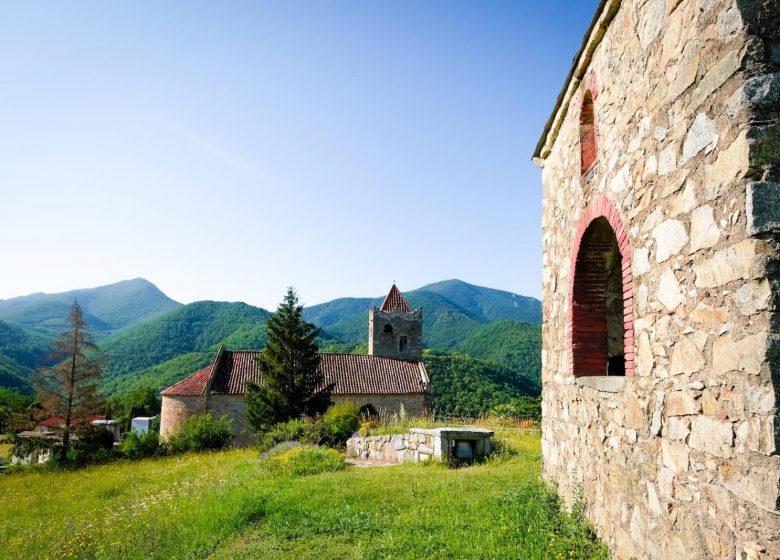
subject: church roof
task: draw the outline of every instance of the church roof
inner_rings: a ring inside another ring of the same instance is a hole
[[[380,394],[384,395],[425,393],[429,380],[423,361],[411,361],[368,355],[321,353],[319,370],[324,374],[326,384],[334,383],[333,395],[347,395]],[[255,358],[260,355],[260,351],[229,351],[220,346],[213,363],[161,392],[165,396],[244,395],[247,382],[262,382]]]
[[[394,282],[380,309],[382,312],[400,311],[405,312],[410,312],[410,307],[398,288]]]

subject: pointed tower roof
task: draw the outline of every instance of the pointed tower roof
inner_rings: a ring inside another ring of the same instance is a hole
[[[380,309],[383,312],[400,311],[410,313],[410,307],[398,288],[394,282]]]

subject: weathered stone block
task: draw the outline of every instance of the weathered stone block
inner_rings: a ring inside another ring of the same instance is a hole
[[[704,367],[705,363],[704,355],[693,341],[692,337],[688,336],[680,339],[674,347],[672,354],[670,369],[670,374],[674,375],[695,373],[699,371]]]
[[[668,394],[666,401],[666,406],[665,410],[667,416],[679,416],[700,414],[701,406],[699,401],[691,391],[673,391]]]
[[[722,457],[727,458],[732,456],[733,452],[734,433],[731,422],[720,421],[707,416],[697,416],[692,420],[691,433],[688,442],[691,447],[718,457]]]
[[[751,375],[758,375],[767,352],[767,333],[762,332],[734,341],[730,332],[717,338],[713,344],[712,374],[721,375],[733,371],[742,371]]]
[[[715,222],[713,215],[713,209],[710,205],[705,205],[695,209],[691,213],[691,222],[690,251],[693,252],[714,246],[720,238],[720,230]]]
[[[746,239],[716,253],[709,259],[693,267],[696,277],[695,286],[702,288],[718,287],[738,279],[751,279],[752,269],[757,252],[756,242],[750,239]]]
[[[703,150],[707,153],[711,152],[717,144],[719,137],[714,121],[709,118],[705,113],[698,113],[690,128],[683,144],[682,155],[680,161],[680,165],[684,164]]]
[[[690,450],[686,444],[682,443],[669,441],[665,439],[661,441],[663,464],[678,475],[688,471]]]
[[[653,229],[652,234],[656,241],[656,258],[657,262],[663,262],[672,256],[678,254],[688,241],[688,236],[684,225],[681,221],[670,219],[661,223]]]
[[[696,110],[701,104],[706,99],[737,71],[740,65],[741,58],[738,49],[728,53],[721,58],[706,74],[699,82],[692,95],[687,110],[689,114]]]
[[[760,385],[758,386],[748,386],[745,390],[745,406],[747,411],[758,414],[773,414],[777,412],[777,407],[775,391],[771,385]]]
[[[671,269],[666,269],[662,275],[658,286],[657,297],[660,302],[670,311],[674,311],[685,299],[678,281],[674,273]]]
[[[740,313],[749,316],[769,308],[772,297],[772,293],[769,281],[765,279],[760,281],[755,281],[749,282],[740,287],[735,293],[735,302]]]
[[[728,307],[722,307],[714,308],[701,302],[699,302],[689,316],[692,321],[707,329],[715,328],[719,327],[727,321],[729,317]]]
[[[742,132],[727,149],[720,151],[714,164],[705,168],[704,192],[706,200],[712,200],[724,194],[729,187],[737,180],[745,176],[749,168],[750,162],[750,146],[745,132]]]
[[[754,416],[743,422],[739,425],[736,431],[735,448],[740,453],[751,451],[765,455],[771,455],[780,451],[780,418],[774,415],[768,416]]]
[[[748,501],[766,510],[774,512],[780,512],[780,456],[764,457],[757,455],[753,455],[749,469],[746,474],[740,468],[730,464],[723,465],[718,468],[718,477],[721,484],[740,499]]]
[[[776,104],[780,103],[780,72],[775,72],[754,77],[747,80],[744,87],[744,94],[746,101],[752,105],[757,110],[761,110],[772,109]]]
[[[689,430],[690,423],[689,419],[684,417],[673,416],[668,418],[668,419],[664,433],[664,437],[675,440],[680,440],[685,441],[690,433],[690,428]]]
[[[780,183],[764,182],[753,182],[748,185],[746,196],[747,230],[749,235],[756,235],[780,230]]]

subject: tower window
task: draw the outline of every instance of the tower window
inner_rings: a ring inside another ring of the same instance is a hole
[[[383,332],[386,333],[392,334],[393,332],[393,328],[391,324],[386,324],[383,329]]]
[[[408,349],[408,338],[405,336],[401,336],[399,339],[399,351],[402,352],[406,352]]]

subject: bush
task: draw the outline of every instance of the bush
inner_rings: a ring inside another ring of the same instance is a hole
[[[343,456],[335,450],[308,445],[301,445],[273,455],[269,456],[266,463],[271,470],[279,474],[291,476],[303,476],[335,471],[345,469],[347,465],[344,461]]]
[[[181,453],[189,451],[195,451],[222,450],[231,445],[233,437],[232,428],[232,422],[226,415],[214,420],[210,413],[197,416],[193,416],[184,421],[177,433],[170,437],[167,443],[168,449],[174,453]]]
[[[258,448],[261,453],[265,452],[282,442],[306,440],[307,422],[300,419],[293,419],[286,422],[277,424],[268,431],[261,434],[259,439]]]
[[[334,443],[341,444],[345,443],[360,427],[361,423],[361,409],[354,403],[348,401],[344,403],[333,405],[328,409],[323,417],[323,422],[333,437]]]
[[[139,459],[154,456],[160,454],[159,433],[151,430],[139,436],[136,432],[132,431],[126,435],[121,447],[122,454],[129,459]]]

